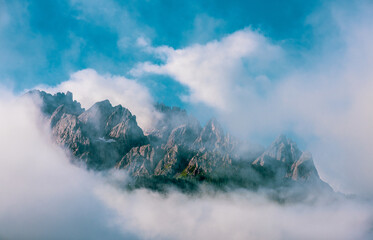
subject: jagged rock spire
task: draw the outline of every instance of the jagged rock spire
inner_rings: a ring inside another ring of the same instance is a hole
[[[302,152],[292,140],[283,135],[279,136],[257,159],[239,156],[235,153],[237,141],[227,133],[214,117],[202,128],[197,120],[179,108],[171,108],[164,105],[158,105],[157,109],[163,114],[163,119],[157,123],[156,129],[146,136],[137,124],[135,116],[127,109],[120,105],[114,106],[107,100],[96,103],[86,111],[73,98],[72,93],[60,93],[53,95],[38,91],[34,91],[27,94],[36,94],[43,101],[42,110],[49,119],[56,142],[70,149],[75,160],[84,161],[88,167],[96,170],[109,169],[114,167],[127,170],[130,175],[137,177],[150,177],[161,176],[174,179],[184,178],[205,179],[218,179],[219,184],[226,184],[234,178],[238,186],[257,186],[264,183],[258,182],[257,176],[268,171],[275,176],[275,180],[280,183],[284,181],[305,182],[322,182],[319,177],[310,153]]]
[[[317,171],[315,167],[312,159],[312,155],[308,152],[302,152],[297,146],[295,142],[288,138],[284,135],[280,135],[270,146],[267,150],[256,159],[252,162],[253,165],[268,168],[277,173],[281,175],[279,176],[289,178],[296,181],[299,180],[305,180],[309,179],[313,181],[314,180],[319,178]]]

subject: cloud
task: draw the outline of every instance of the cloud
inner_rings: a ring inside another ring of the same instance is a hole
[[[1,90],[0,105],[0,147],[1,151],[0,160],[1,167],[0,172],[0,239],[121,239],[124,235],[111,225],[110,220],[113,214],[95,195],[95,188],[101,182],[100,177],[87,172],[75,166],[71,165],[63,149],[54,144],[51,138],[48,124],[44,122],[37,106],[29,99],[15,97],[7,91]]]
[[[49,127],[33,100],[24,97],[17,98],[7,91],[0,90],[0,144],[1,148],[0,163],[0,195],[0,238],[9,239],[172,239],[228,239],[366,239],[371,238],[372,216],[371,204],[356,200],[348,200],[343,197],[330,199],[326,197],[312,203],[280,204],[270,201],[263,194],[244,191],[234,191],[225,193],[190,196],[172,190],[168,195],[156,193],[143,189],[128,192],[117,188],[114,183],[125,184],[126,174],[117,170],[105,175],[89,172],[70,163],[64,150],[53,143]]]
[[[117,48],[127,53],[136,47],[136,39],[140,37],[149,36],[153,34],[152,28],[135,20],[134,16],[134,12],[129,11],[123,4],[119,4],[118,2],[110,0],[89,0],[91,1],[83,0],[70,0],[70,6],[76,10],[77,15],[75,16],[77,19],[96,24],[112,30],[118,35]]]
[[[369,239],[372,225],[372,209],[366,204],[344,199],[319,199],[322,201],[311,204],[302,203],[281,205],[270,201],[258,193],[252,193],[245,191],[237,191],[226,194],[204,195],[193,197],[176,192],[172,192],[168,195],[164,196],[144,190],[139,190],[129,193],[122,192],[110,187],[100,189],[99,193],[103,201],[118,212],[117,224],[122,227],[123,231],[137,232],[142,238],[149,239]]]
[[[341,189],[372,197],[372,173],[371,145],[373,141],[372,82],[373,36],[370,27],[372,20],[372,5],[366,2],[354,5],[327,5],[327,10],[315,14],[309,18],[309,23],[321,37],[321,48],[304,53],[303,66],[298,69],[291,68],[295,60],[289,59],[284,48],[258,32],[248,28],[231,34],[221,39],[180,49],[175,49],[165,46],[153,48],[143,41],[142,46],[163,60],[163,64],[143,63],[133,70],[133,74],[154,73],[169,75],[192,90],[184,99],[197,105],[202,103],[214,108],[230,129],[239,134],[257,137],[272,136],[281,131],[291,131],[303,138],[315,156],[315,161],[326,180]],[[134,238],[177,239],[194,238],[239,239],[243,238],[274,239],[372,239],[372,203],[342,199],[322,201],[311,204],[279,205],[259,195],[243,192],[192,197],[173,192],[166,196],[142,190],[126,192],[115,188],[99,175],[93,174],[70,164],[63,149],[52,143],[48,127],[41,118],[37,107],[26,99],[17,99],[7,91],[0,91],[0,239],[109,239]],[[142,127],[147,126],[147,119],[153,119],[152,100],[146,89],[135,81],[119,76],[101,75],[93,70],[83,70],[72,75],[71,79],[49,90],[74,92],[76,98],[88,107],[94,102],[108,98],[115,104],[122,104],[136,114]],[[27,46],[37,46],[25,55],[4,54],[0,60],[5,66],[20,59],[22,64],[33,55],[38,57],[37,65],[45,63],[44,50],[33,54],[33,50],[46,45],[37,37]],[[2,14],[0,32],[15,20]],[[12,41],[1,39],[5,46],[12,48]],[[124,37],[118,44],[126,49],[127,42]],[[104,18],[116,19],[110,12]]]
[[[205,43],[209,41],[210,40],[215,39],[222,27],[226,25],[225,21],[222,19],[217,19],[210,16],[206,14],[197,14],[194,19],[193,30],[188,31],[184,33],[185,37],[189,43]]]
[[[312,24],[316,30],[321,29],[320,51],[316,51],[310,58],[312,62],[307,62],[306,68],[291,72],[274,91],[271,99],[267,99],[267,105],[278,106],[282,110],[277,116],[285,122],[292,122],[294,130],[306,138],[315,138],[309,141],[309,147],[315,154],[326,179],[340,190],[373,196],[371,185],[373,179],[370,173],[373,168],[373,163],[371,157],[371,144],[373,140],[373,111],[371,107],[373,100],[373,83],[372,79],[373,73],[371,67],[373,56],[373,48],[370,43],[373,39],[369,24],[373,19],[372,14],[373,4],[364,1],[359,3],[341,5],[331,4],[327,7],[328,14],[320,12],[314,14]],[[328,33],[325,29],[333,29]]]
[[[267,77],[262,73],[267,73],[271,71],[268,65],[281,59],[282,53],[282,49],[277,46],[270,43],[269,40],[259,33],[248,28],[243,30],[235,32],[225,37],[219,41],[211,41],[204,45],[197,44],[181,49],[175,49],[165,46],[155,48],[147,47],[147,51],[152,52],[166,62],[161,65],[148,63],[139,64],[136,68],[132,70],[132,74],[137,75],[144,73],[153,73],[170,75],[177,81],[186,86],[190,89],[190,96],[185,96],[187,100],[196,103],[203,103],[220,110],[227,110],[238,103],[243,96],[247,95],[250,87],[254,84],[265,84]]]
[[[322,177],[339,190],[373,196],[371,185],[373,164],[371,154],[373,112],[371,107],[373,92],[372,69],[373,49],[371,44],[373,37],[370,27],[373,5],[366,1],[358,3],[344,3],[339,5],[332,2],[324,3],[322,7],[307,18],[306,24],[312,28],[315,36],[315,47],[300,52],[295,57],[292,52],[301,51],[278,42],[274,42],[259,32],[248,28],[233,33],[219,40],[211,41],[203,45],[199,44],[179,49],[164,46],[158,47],[145,47],[164,62],[158,64],[147,62],[142,63],[132,70],[132,74],[139,76],[146,73],[167,75],[190,89],[190,93],[182,99],[195,105],[204,104],[213,109],[227,127],[237,136],[244,138],[250,138],[254,141],[266,142],[282,132],[290,133],[303,140],[305,147],[314,153],[315,160]]]
[[[95,103],[102,100],[109,99],[113,106],[120,104],[130,110],[132,114],[136,115],[139,126],[145,130],[150,129],[157,120],[162,116],[154,109],[153,100],[147,88],[136,81],[121,76],[103,75],[98,74],[94,69],[85,69],[72,74],[69,80],[61,83],[55,87],[41,86],[36,88],[43,89],[51,93],[72,91],[74,98],[81,103],[84,108],[89,108]]]

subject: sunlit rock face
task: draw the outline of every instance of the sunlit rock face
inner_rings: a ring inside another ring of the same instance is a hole
[[[59,93],[53,95],[37,91],[33,91],[28,94],[38,95],[42,101],[41,106],[42,110],[49,119],[53,133],[57,142],[71,150],[75,160],[80,160],[86,163],[88,168],[97,169],[105,169],[112,168],[120,161],[122,157],[134,147],[147,144],[147,139],[144,135],[142,130],[137,124],[136,117],[131,114],[129,110],[120,106],[113,107],[108,100],[96,103],[87,110],[82,109],[77,101],[72,101],[72,94],[68,92],[67,94]]]
[[[290,184],[313,184],[320,188],[331,189],[328,185],[321,180],[315,167],[310,153],[301,151],[293,141],[282,135],[271,144],[268,149],[260,153],[239,154],[238,149],[241,143],[225,131],[216,119],[211,119],[203,128],[198,121],[184,110],[159,104],[155,106],[163,117],[155,123],[155,127],[144,134],[143,130],[138,126],[135,116],[127,109],[120,105],[114,106],[107,100],[96,103],[87,110],[83,109],[79,103],[73,100],[72,93],[58,93],[54,95],[39,91],[33,91],[26,94],[37,96],[41,103],[41,109],[49,121],[54,136],[57,143],[69,149],[75,162],[84,162],[88,168],[95,170],[102,170],[114,168],[127,171],[135,179],[160,179],[173,182],[188,181],[195,183],[202,182],[210,183],[220,188],[231,187],[238,187],[256,189],[262,186],[273,187],[286,186]],[[153,181],[151,186],[159,184]]]

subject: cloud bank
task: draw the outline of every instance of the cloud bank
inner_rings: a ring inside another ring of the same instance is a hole
[[[233,192],[211,196],[189,197],[183,194],[174,192],[165,197],[142,189],[130,194],[121,192],[112,188],[103,188],[99,191],[102,198],[107,204],[118,212],[117,224],[125,231],[132,231],[141,233],[142,238],[151,239],[276,239],[368,239],[372,236],[371,229],[372,225],[371,208],[364,204],[344,199],[319,199],[322,201],[311,204],[304,203],[287,205],[281,205],[270,201],[258,193],[242,192]]]

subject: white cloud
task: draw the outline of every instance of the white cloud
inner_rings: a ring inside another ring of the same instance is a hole
[[[314,204],[278,205],[258,195],[236,192],[214,196],[189,197],[176,192],[166,196],[139,190],[131,193],[120,191],[103,183],[101,178],[71,165],[62,149],[51,143],[49,128],[40,117],[39,109],[26,99],[17,99],[7,91],[0,91],[0,239],[122,239],[116,227],[121,227],[125,238],[188,239],[192,238],[207,239],[372,239],[372,212],[371,203],[366,204],[351,200],[320,202]],[[373,164],[371,150],[373,139],[372,82],[373,35],[370,29],[372,4],[359,7],[358,17],[352,17],[339,9],[334,9],[336,23],[340,28],[340,37],[345,45],[341,54],[334,46],[326,44],[325,53],[314,58],[321,59],[319,65],[293,72],[275,82],[268,73],[284,59],[283,50],[258,33],[247,29],[231,34],[221,40],[177,50],[168,47],[148,48],[166,61],[164,65],[143,64],[136,70],[170,75],[191,89],[191,95],[185,98],[195,103],[204,103],[216,109],[226,121],[231,129],[242,132],[271,134],[290,129],[306,139],[316,136],[317,141],[307,141],[316,156],[316,161],[329,180],[351,191],[371,194]],[[72,75],[70,80],[50,90],[57,91],[72,91],[77,99],[86,107],[107,98],[114,104],[122,104],[138,116],[140,126],[145,127],[151,125],[148,119],[154,119],[151,97],[146,89],[136,82],[119,76],[99,75],[93,70],[83,70]]]
[[[168,195],[163,195],[142,189],[131,192],[120,190],[111,185],[112,181],[125,183],[127,176],[115,171],[108,180],[100,175],[91,173],[70,164],[63,150],[53,143],[48,125],[42,117],[38,107],[30,99],[24,98],[20,99],[5,91],[0,91],[0,165],[0,238],[11,239],[150,239],[301,239],[370,239],[372,222],[372,209],[370,204],[354,200],[321,198],[319,202],[281,205],[270,201],[259,193],[240,191],[210,195],[189,196],[173,191]]]
[[[341,7],[332,3],[329,9],[329,28],[338,29],[335,34],[324,33],[321,53],[315,53],[313,60],[317,59],[316,63],[309,64],[306,69],[302,69],[296,73],[292,72],[288,78],[284,79],[274,91],[272,99],[266,99],[268,105],[279,106],[280,111],[276,115],[285,122],[293,122],[293,129],[306,138],[312,136],[316,136],[316,140],[309,141],[309,147],[314,153],[325,178],[340,190],[372,196],[372,173],[373,167],[371,142],[373,142],[373,110],[372,106],[373,98],[373,71],[371,67],[373,63],[373,48],[370,44],[373,40],[373,34],[371,28],[373,4],[365,2],[360,4],[348,4]],[[314,29],[325,28],[325,16],[314,14]]]
[[[322,11],[315,12],[307,21],[314,29],[317,48],[299,54],[302,58],[293,59],[281,45],[276,45],[259,33],[248,29],[238,31],[219,40],[211,41],[204,45],[195,45],[181,49],[174,49],[164,46],[146,49],[164,60],[163,64],[144,63],[137,66],[131,73],[139,75],[146,73],[167,74],[190,89],[190,95],[182,98],[197,105],[202,103],[214,109],[221,119],[233,133],[239,136],[257,139],[266,139],[273,138],[282,132],[291,132],[305,141],[306,147],[313,152],[322,177],[339,190],[369,195],[373,195],[371,184],[373,180],[371,172],[373,168],[371,145],[373,141],[373,110],[371,106],[373,101],[373,72],[371,67],[373,63],[373,36],[371,28],[373,6],[370,2],[341,4],[341,8],[332,3],[325,4]]]
[[[154,109],[153,100],[147,88],[134,80],[131,80],[121,76],[103,75],[98,74],[94,69],[85,69],[72,74],[69,80],[61,83],[55,87],[42,86],[38,87],[52,93],[69,91],[73,93],[74,99],[81,103],[83,107],[88,108],[96,102],[108,99],[114,105],[120,104],[130,110],[132,114],[136,115],[138,124],[142,129],[146,130],[152,127],[154,123],[158,120],[160,116],[158,112]]]
[[[101,182],[100,178],[89,173],[84,170],[70,164],[63,150],[52,142],[48,124],[44,123],[38,108],[31,99],[21,98],[16,98],[8,92],[0,90],[0,165],[0,239],[119,239],[124,236],[110,224],[110,218],[112,214],[97,198],[94,192],[97,185]]]
[[[369,239],[372,209],[366,205],[352,201],[332,199],[309,204],[302,203],[281,205],[270,201],[258,193],[251,193],[246,191],[194,197],[175,192],[165,196],[144,190],[140,190],[130,193],[121,192],[113,188],[103,188],[98,192],[106,203],[118,212],[117,224],[125,231],[138,232],[142,238],[149,239],[287,239]]]
[[[70,0],[69,2],[71,7],[75,10],[77,19],[87,21],[115,31],[118,36],[117,47],[124,52],[130,51],[137,47],[136,42],[137,38],[154,34],[152,29],[149,27],[136,21],[132,11],[129,10],[121,4],[116,1],[110,0]]]
[[[249,88],[254,84],[256,79],[264,79],[263,72],[268,72],[268,65],[282,58],[282,49],[270,43],[265,37],[258,33],[248,28],[227,36],[219,41],[212,41],[204,45],[196,44],[183,49],[174,49],[164,46],[155,48],[147,47],[147,50],[156,54],[166,61],[164,65],[157,65],[149,63],[141,64],[131,71],[135,76],[147,72],[161,74],[167,74],[173,77],[177,81],[183,84],[189,88],[191,92],[187,99],[194,103],[204,103],[215,108],[222,110],[227,110],[238,103],[250,90]]]

